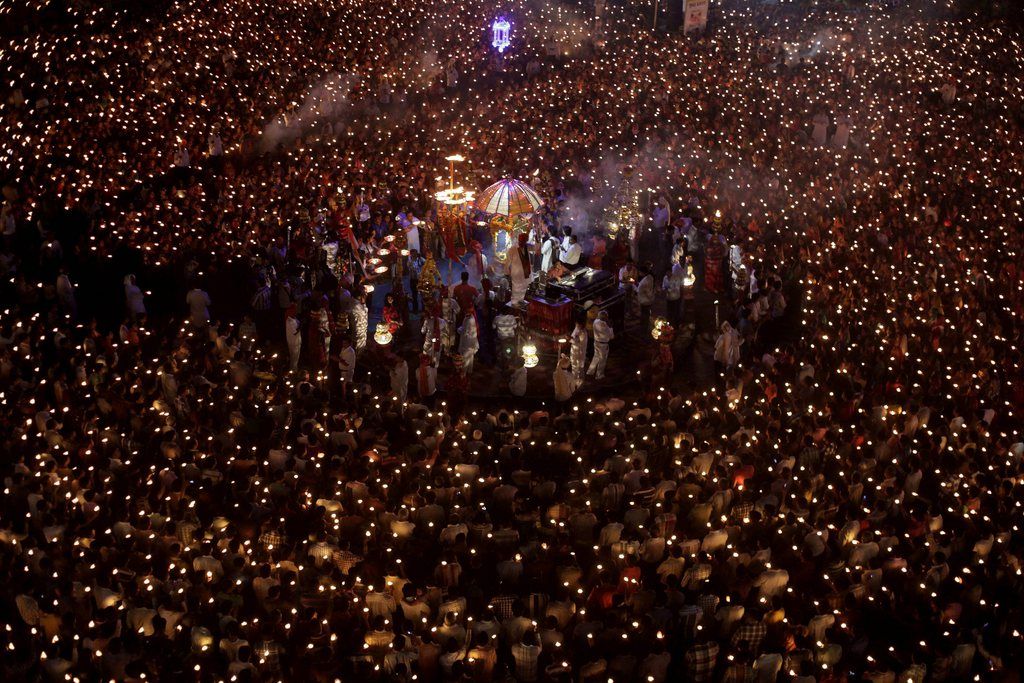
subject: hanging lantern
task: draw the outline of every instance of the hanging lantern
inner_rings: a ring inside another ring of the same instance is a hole
[[[382,322],[377,324],[374,335],[374,340],[379,344],[383,346],[389,344],[393,339],[389,324],[384,322]]]
[[[535,342],[529,341],[523,345],[522,354],[525,367],[530,368],[536,367],[539,363],[539,358],[537,354],[537,348]]]
[[[492,46],[502,53],[510,46],[510,33],[511,25],[504,17],[500,17],[492,23]]]

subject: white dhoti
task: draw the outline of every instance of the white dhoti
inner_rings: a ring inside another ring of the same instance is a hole
[[[594,354],[587,371],[587,375],[593,375],[597,379],[603,379],[608,358],[609,350],[609,344],[595,341],[594,346]]]
[[[576,328],[571,335],[570,352],[570,360],[572,373],[578,384],[582,384],[586,362],[588,335],[585,328]]]
[[[512,305],[517,305],[523,301],[530,282],[529,265],[529,254],[523,250],[523,254],[519,253],[519,249],[510,250],[508,261],[508,266],[511,285],[511,301]],[[526,265],[524,266],[523,261],[525,257]]]
[[[475,317],[468,314],[460,330],[459,351],[463,361],[463,370],[467,376],[471,374],[475,355],[479,348],[476,322]]]

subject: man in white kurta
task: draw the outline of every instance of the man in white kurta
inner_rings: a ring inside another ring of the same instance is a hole
[[[518,246],[509,250],[508,259],[508,270],[511,282],[511,303],[514,307],[523,301],[531,279],[530,255],[527,243],[527,236],[524,232],[518,235]]]
[[[289,352],[290,368],[293,372],[297,370],[300,358],[302,342],[301,326],[294,305],[291,305],[286,313],[285,328],[285,332],[287,344]]]
[[[827,139],[827,132],[830,122],[829,116],[824,112],[820,112],[812,119],[813,127],[812,138],[815,144],[819,146],[824,146]]]
[[[583,323],[578,322],[570,336],[570,359],[572,374],[578,386],[582,385],[586,363],[586,359],[588,339],[587,329]]]
[[[571,372],[571,366],[570,359],[563,354],[553,375],[555,395],[556,401],[563,402],[569,400],[572,396],[576,388],[576,382]]]
[[[421,330],[423,337],[423,353],[429,356],[432,362],[435,366],[439,363],[441,355],[443,341],[447,332],[448,323],[436,309],[433,314],[424,318]]]
[[[390,382],[392,397],[399,403],[405,403],[407,399],[408,385],[408,365],[405,359],[398,357],[390,369]]]
[[[211,302],[209,295],[198,286],[189,291],[186,297],[186,302],[189,307],[191,322],[195,325],[206,325],[209,321],[209,314],[208,307]]]
[[[542,244],[541,249],[541,272],[548,273],[554,265],[558,257],[559,249],[559,241],[555,236],[549,235]]]
[[[459,346],[459,352],[463,361],[463,370],[468,377],[472,372],[474,359],[479,347],[476,319],[474,315],[467,315],[460,329]]]
[[[594,355],[587,371],[587,375],[593,375],[598,380],[603,379],[608,358],[609,344],[614,337],[614,331],[608,320],[608,311],[602,311],[594,322],[593,328],[594,338]]]
[[[354,379],[356,364],[356,352],[350,340],[345,339],[343,343],[343,347],[339,355],[339,377],[342,387],[342,391],[343,395],[347,395],[350,386]]]
[[[741,340],[739,334],[731,325],[728,321],[724,321],[721,327],[721,333],[716,342],[714,354],[714,360],[728,368],[732,367],[739,361]]]
[[[357,352],[362,350],[366,347],[367,341],[368,315],[368,309],[362,296],[354,302],[351,312],[352,320],[353,340],[354,346]]]
[[[466,266],[466,271],[469,275],[469,284],[479,289],[481,288],[481,280],[486,276],[488,265],[488,261],[487,256],[482,253],[483,247],[479,242],[474,241],[471,246],[472,248],[470,252]]]
[[[522,363],[512,374],[509,384],[510,391],[514,396],[521,397],[526,395],[528,378],[527,369]]]

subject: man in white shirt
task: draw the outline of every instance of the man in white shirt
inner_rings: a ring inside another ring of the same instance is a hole
[[[573,270],[579,266],[582,254],[582,249],[578,243],[576,236],[570,234],[565,237],[560,254],[560,260],[568,269]]]
[[[678,262],[674,262],[670,273],[664,276],[662,287],[666,294],[666,301],[667,317],[670,323],[673,327],[677,327],[681,318],[680,311],[680,305],[683,285],[684,285],[685,273],[683,266]]]
[[[555,264],[560,249],[558,239],[553,235],[548,235],[543,241],[541,247],[541,272],[546,273],[550,271]]]
[[[286,313],[285,330],[287,345],[289,351],[290,363],[289,367],[292,372],[297,371],[300,358],[302,343],[301,325],[297,314],[295,305],[293,303],[288,309]]]
[[[339,378],[341,385],[342,396],[347,396],[351,385],[354,379],[356,364],[356,351],[350,338],[346,336],[342,341],[342,349],[339,355]]]
[[[515,396],[520,397],[525,396],[527,389],[527,368],[521,362],[518,368],[512,374],[509,384],[510,392]]]
[[[189,291],[186,297],[186,302],[190,310],[190,319],[193,324],[201,326],[205,326],[209,321],[209,314],[208,307],[211,302],[209,295],[198,286]]]
[[[654,302],[655,294],[655,282],[652,272],[652,265],[648,263],[644,265],[643,276],[637,286],[637,301],[640,308],[642,325],[645,330],[649,327],[651,308]]]
[[[437,371],[432,362],[432,358],[428,353],[421,354],[420,365],[417,372],[417,383],[418,393],[421,399],[428,399],[436,393],[436,381]]]

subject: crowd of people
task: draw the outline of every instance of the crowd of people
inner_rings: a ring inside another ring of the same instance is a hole
[[[0,8],[12,35],[0,49],[1,228],[0,409],[3,485],[0,550],[4,680],[801,681],[1014,680],[1021,665],[1024,481],[1021,225],[1024,42],[1013,25],[948,14],[947,4],[922,0],[887,15],[819,3],[722,3],[702,38],[650,30],[650,16],[620,2],[509,2],[513,42],[499,54],[488,41],[495,8],[483,2],[188,0],[146,6],[75,0]],[[618,328],[594,306],[565,337],[565,354],[536,369],[501,344],[527,277],[584,264],[612,271],[634,309]],[[453,239],[434,201],[453,151],[465,155],[460,183],[479,187],[507,174],[527,180],[545,199],[521,241],[502,257],[476,221]],[[603,219],[628,173],[637,182],[638,232],[617,231]],[[507,393],[477,392],[480,366],[499,367]],[[525,391],[528,373],[544,372],[544,398]],[[708,379],[691,372],[703,353],[715,369]]]

